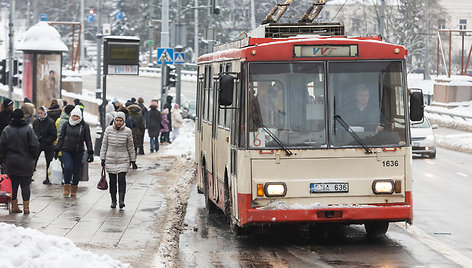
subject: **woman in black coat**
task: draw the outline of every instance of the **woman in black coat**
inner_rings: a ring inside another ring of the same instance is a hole
[[[38,140],[28,122],[24,121],[24,112],[20,109],[16,109],[12,114],[12,120],[8,126],[3,131],[0,138],[0,160],[12,182],[12,205],[11,209],[12,213],[20,213],[23,211],[19,209],[17,195],[18,189],[21,185],[21,191],[23,202],[24,213],[29,215],[30,195],[30,186],[31,180],[34,170],[36,159],[39,149],[39,145]]]
[[[159,149],[159,142],[158,138],[160,133],[162,116],[159,110],[157,110],[157,101],[152,101],[150,106],[150,110],[148,111],[146,120],[147,120],[146,124],[148,129],[148,134],[150,138],[150,148],[151,154],[155,149],[156,153]]]
[[[39,141],[40,147],[39,152],[36,159],[36,164],[39,159],[40,153],[44,151],[46,162],[46,178],[43,182],[43,184],[50,184],[48,175],[48,171],[49,167],[54,155],[54,142],[57,136],[57,132],[55,124],[47,114],[47,109],[43,106],[37,110],[38,119],[33,122],[33,129]]]
[[[76,197],[80,175],[80,168],[84,152],[85,152],[84,143],[86,144],[88,157],[87,162],[93,162],[93,151],[89,125],[83,121],[81,107],[77,105],[71,112],[69,120],[62,127],[55,149],[55,158],[61,150],[62,154],[62,159],[64,167],[64,197]]]

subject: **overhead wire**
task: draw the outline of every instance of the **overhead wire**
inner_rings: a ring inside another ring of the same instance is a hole
[[[338,14],[343,8],[347,2],[349,0],[345,0],[345,1],[342,6],[341,6],[337,12],[331,20],[330,22],[334,22],[333,21],[336,17]]]

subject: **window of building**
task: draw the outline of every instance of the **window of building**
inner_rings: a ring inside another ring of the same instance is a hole
[[[459,22],[459,29],[462,30],[466,30],[467,26],[467,19],[460,19]]]

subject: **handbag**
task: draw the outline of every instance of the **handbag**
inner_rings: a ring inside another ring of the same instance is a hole
[[[105,167],[102,167],[101,178],[97,185],[97,188],[101,190],[107,190],[108,188],[108,184],[106,178],[106,176]]]

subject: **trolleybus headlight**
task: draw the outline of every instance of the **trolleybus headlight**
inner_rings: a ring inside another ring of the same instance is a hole
[[[376,194],[391,194],[393,193],[395,188],[393,180],[375,180],[372,185],[373,192]]]
[[[286,184],[282,182],[269,182],[264,185],[264,192],[267,197],[282,197],[286,195],[287,189]]]

